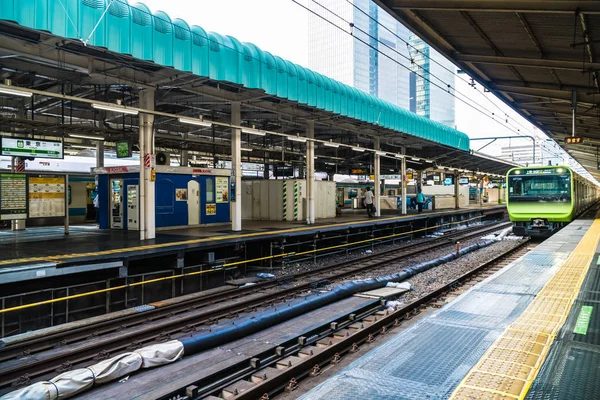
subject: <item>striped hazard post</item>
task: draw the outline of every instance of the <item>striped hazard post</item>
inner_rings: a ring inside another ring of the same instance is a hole
[[[14,162],[14,172],[16,173],[20,173],[25,172],[25,161],[24,159],[19,157],[15,157]]]
[[[298,183],[296,182],[294,182],[294,221],[297,221],[298,219]]]
[[[284,179],[283,184],[283,221],[286,221],[287,219],[287,183]]]

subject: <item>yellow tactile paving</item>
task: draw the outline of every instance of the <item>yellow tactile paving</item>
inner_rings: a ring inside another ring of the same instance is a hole
[[[147,250],[177,246],[212,242],[224,240],[249,238],[271,234],[281,234],[305,231],[318,229],[320,227],[330,229],[330,228],[357,225],[363,225],[372,223],[373,221],[364,220],[366,221],[354,221],[346,222],[330,225],[300,227],[285,229],[269,232],[257,232],[234,235],[224,235],[158,244],[144,245],[100,251],[99,252],[77,253],[48,256],[1,260],[0,266],[36,262],[49,262],[60,263],[65,260],[84,257],[111,255],[126,252]],[[367,242],[385,239],[433,229],[438,227],[463,223],[483,218],[485,216],[478,216],[464,220],[451,222],[446,222],[442,224],[421,229],[365,240],[361,242]],[[413,215],[406,215],[408,216],[381,218],[377,220],[379,222],[401,220],[413,217]],[[327,250],[328,249],[319,249],[298,253],[298,255]],[[441,211],[428,213],[426,216],[432,216],[448,213]],[[348,246],[359,242],[336,246],[341,247]]]
[[[589,266],[595,254],[600,238],[600,212],[595,220],[573,252],[542,289],[521,316],[510,325],[488,350],[466,376],[453,393],[450,399],[481,400],[524,399],[544,360],[557,333],[564,323],[586,275]]]

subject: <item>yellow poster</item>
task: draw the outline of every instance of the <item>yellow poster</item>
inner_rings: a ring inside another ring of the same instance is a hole
[[[206,204],[206,215],[216,215],[216,204]]]
[[[61,217],[65,215],[65,177],[42,176],[38,177],[29,177],[29,218],[44,217]]]
[[[216,195],[216,203],[225,203],[229,202],[229,179],[226,177],[215,177]]]

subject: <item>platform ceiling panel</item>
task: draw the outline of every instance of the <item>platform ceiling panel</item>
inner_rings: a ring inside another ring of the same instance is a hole
[[[0,19],[14,22],[31,29],[49,32],[54,35],[77,40],[89,40],[88,45],[105,48],[112,52],[130,55],[136,58],[219,81],[226,81],[252,89],[260,89],[271,95],[386,128],[463,150],[469,150],[469,138],[465,134],[428,119],[420,117],[401,108],[263,51],[251,43],[243,43],[235,38],[214,33],[208,33],[196,26],[191,27],[183,20],[173,20],[163,12],[152,13],[144,4],[130,5],[122,0],[111,1],[97,0],[4,0],[0,9]]]
[[[575,134],[584,138],[584,145],[565,149],[583,151],[570,153],[594,176],[600,180],[600,174],[597,163],[590,163],[585,153],[595,156],[600,139],[600,1],[586,0],[527,0],[515,1],[485,0],[374,0],[410,29],[497,95],[523,116],[563,146],[565,137],[571,135],[571,121],[559,115],[560,123],[554,117],[565,110],[564,104],[570,104],[573,90],[577,93],[578,102]]]

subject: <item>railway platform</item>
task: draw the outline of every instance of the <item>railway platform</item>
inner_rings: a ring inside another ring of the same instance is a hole
[[[32,228],[23,232],[0,231],[0,250],[2,254],[0,261],[0,273],[16,272],[20,266],[41,268],[98,263],[98,262],[135,260],[188,251],[207,250],[214,247],[249,241],[269,240],[284,237],[304,236],[324,232],[332,232],[358,228],[375,227],[398,223],[411,223],[417,221],[428,223],[443,217],[455,217],[463,219],[503,212],[507,208],[502,205],[476,206],[454,210],[425,211],[421,214],[412,213],[402,216],[393,211],[386,212],[378,219],[367,219],[364,210],[353,212],[344,212],[341,217],[320,220],[316,225],[306,225],[304,221],[283,222],[277,221],[244,221],[244,231],[235,233],[229,229],[229,224],[158,231],[156,239],[141,241],[137,232],[110,230],[100,230],[93,226],[75,226],[70,228],[70,235],[65,235],[62,228]]]
[[[321,398],[338,399],[448,399],[596,399],[600,390],[600,371],[597,367],[600,360],[600,320],[598,310],[600,216],[598,206],[594,208],[508,266],[455,298],[438,311],[427,316],[303,395],[302,400]]]

